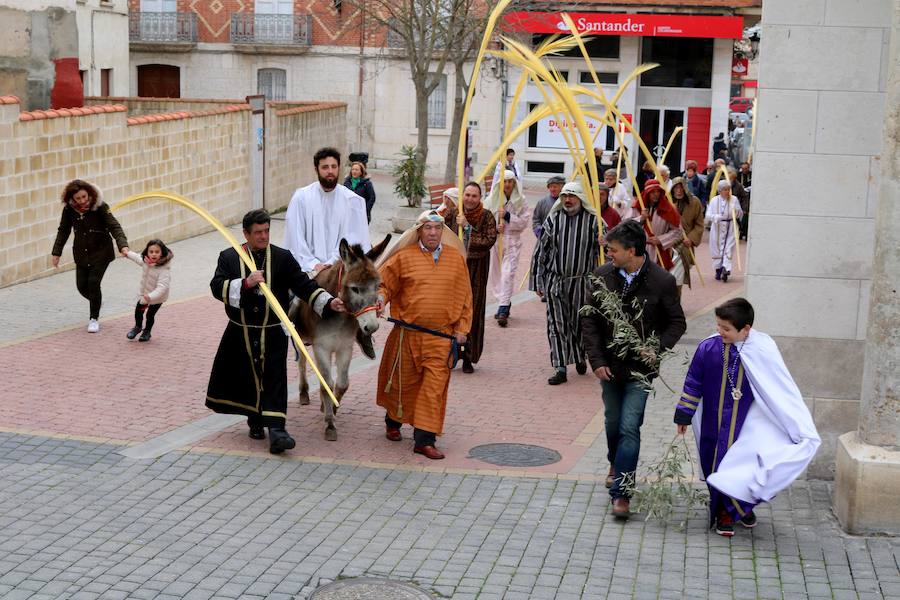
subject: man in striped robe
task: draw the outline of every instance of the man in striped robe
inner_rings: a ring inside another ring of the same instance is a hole
[[[595,211],[590,205],[580,183],[571,181],[563,187],[559,199],[544,222],[544,229],[532,262],[533,287],[540,298],[547,297],[547,331],[550,349],[551,363],[556,372],[547,380],[551,386],[567,382],[567,365],[574,363],[579,374],[586,373],[586,357],[582,346],[579,311],[588,301],[590,290],[589,276],[598,263],[600,253],[599,238],[599,221]]]

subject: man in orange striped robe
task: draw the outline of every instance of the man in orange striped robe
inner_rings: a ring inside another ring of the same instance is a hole
[[[457,236],[445,226],[443,218],[435,211],[425,211],[417,222],[379,262],[379,269],[382,279],[380,290],[380,307],[389,304],[392,318],[454,337],[458,343],[464,343],[472,322],[472,295],[463,248]],[[440,459],[445,457],[435,446],[436,435],[442,435],[451,367],[449,360],[451,349],[450,339],[396,325],[387,339],[379,371],[377,394],[377,404],[385,409],[386,437],[394,442],[402,440],[400,429],[403,422],[414,426],[414,451],[431,459]]]

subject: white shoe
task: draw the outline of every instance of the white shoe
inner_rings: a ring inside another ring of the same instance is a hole
[[[95,333],[99,331],[100,327],[99,322],[95,319],[90,319],[88,324],[87,331],[90,333]]]

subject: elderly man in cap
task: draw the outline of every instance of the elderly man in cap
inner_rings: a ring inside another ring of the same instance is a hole
[[[590,286],[589,276],[599,263],[599,221],[595,210],[589,203],[580,182],[568,182],[562,189],[559,202],[554,205],[544,224],[544,230],[532,263],[533,286],[538,296],[547,298],[547,330],[551,362],[555,372],[548,380],[548,385],[558,385],[567,381],[567,365],[574,363],[579,374],[586,373],[586,357],[582,346],[579,310],[588,302]]]
[[[445,457],[435,446],[436,436],[442,435],[451,370],[459,354],[459,346],[465,344],[472,322],[472,294],[462,241],[444,225],[444,218],[432,209],[422,213],[413,227],[403,234],[398,243],[379,259],[378,268],[382,279],[378,307],[380,316],[385,304],[390,304],[390,319],[395,325],[386,342],[378,375],[377,404],[385,409],[386,437],[392,441],[402,441],[401,426],[406,422],[414,427],[414,452],[430,459],[441,459]]]
[[[498,310],[495,316],[499,326],[506,328],[510,314],[511,297],[515,288],[518,264],[522,246],[521,233],[531,222],[531,209],[521,192],[516,175],[513,171],[505,170],[502,186],[495,180],[486,206],[496,217],[498,231],[501,235],[491,250],[491,262],[489,280],[492,291],[498,302]]]
[[[538,201],[533,211],[532,220],[532,228],[537,239],[541,239],[542,226],[552,207],[556,202],[559,197],[561,189],[565,183],[565,179],[562,176],[554,175],[547,180],[547,184],[548,194]]]
[[[705,213],[705,221],[711,225],[709,240],[710,253],[715,271],[715,279],[726,282],[731,273],[733,254],[736,243],[736,234],[734,224],[739,221],[744,214],[738,200],[732,193],[732,183],[722,178],[717,185],[718,194],[710,200]]]

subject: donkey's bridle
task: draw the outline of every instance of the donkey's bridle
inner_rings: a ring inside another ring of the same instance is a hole
[[[357,318],[366,313],[378,310],[376,304],[372,304],[366,306],[359,310],[351,313],[353,317]],[[344,264],[342,260],[339,266],[338,277],[338,294],[340,295],[343,289],[342,283],[343,269]]]

